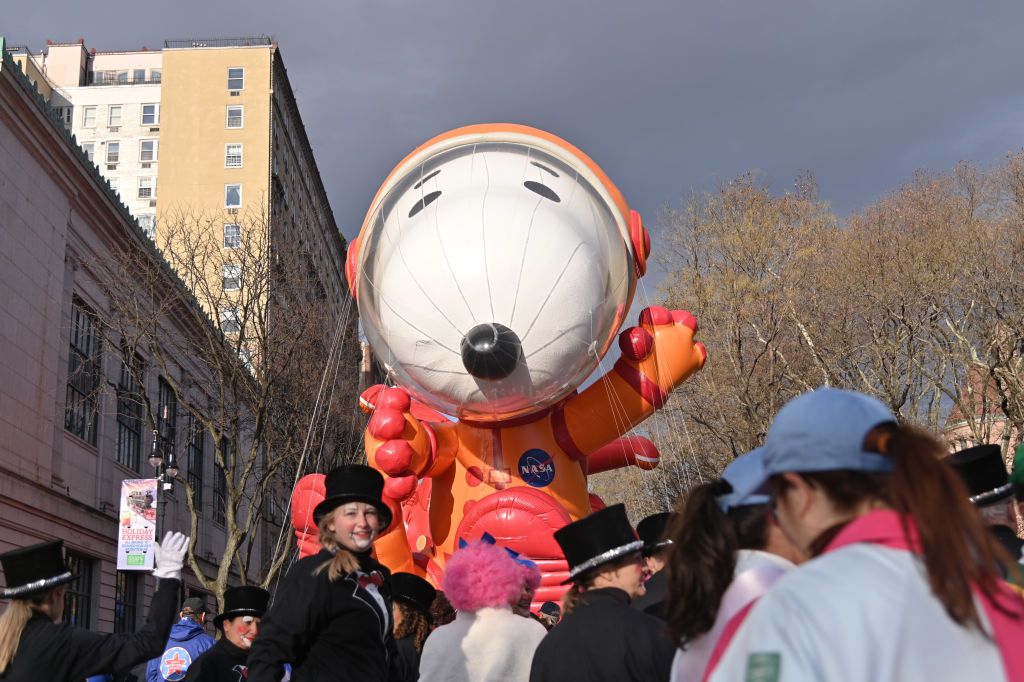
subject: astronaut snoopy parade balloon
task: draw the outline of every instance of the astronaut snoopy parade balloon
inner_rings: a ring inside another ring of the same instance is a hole
[[[347,273],[367,340],[396,388],[376,387],[364,392],[363,405],[373,411],[365,437],[368,461],[385,475],[385,495],[396,503],[396,524],[376,543],[379,558],[395,570],[414,570],[437,578],[460,539],[473,540],[485,533],[538,563],[546,575],[538,599],[558,592],[566,568],[552,531],[587,514],[599,503],[587,493],[586,474],[631,464],[649,468],[657,464],[657,451],[644,438],[619,438],[663,404],[672,389],[702,366],[707,353],[694,339],[696,321],[688,312],[651,308],[641,313],[639,326],[620,332],[651,244],[639,218],[601,169],[581,151],[552,134],[519,125],[495,124],[455,129],[424,144],[400,163],[382,185],[348,254]],[[602,359],[618,335],[623,356],[611,367],[601,368]],[[599,367],[607,374],[580,394],[576,390]]]

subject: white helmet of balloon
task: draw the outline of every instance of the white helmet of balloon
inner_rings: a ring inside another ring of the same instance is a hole
[[[389,176],[375,198],[357,240],[351,245],[346,271],[357,299],[362,326],[372,349],[396,382],[433,409],[462,419],[491,422],[515,419],[545,409],[571,394],[595,370],[614,339],[631,302],[637,276],[643,273],[650,242],[636,214],[630,211],[615,186],[587,156],[561,138],[524,126],[499,124],[465,127],[437,137],[410,154]]]

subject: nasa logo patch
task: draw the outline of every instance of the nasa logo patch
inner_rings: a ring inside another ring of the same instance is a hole
[[[527,451],[520,457],[518,464],[519,473],[522,480],[532,487],[546,487],[553,481],[555,474],[555,468],[551,455],[543,450],[534,448]]]
[[[176,682],[184,679],[188,668],[192,661],[191,655],[184,647],[172,647],[164,652],[161,657],[159,667],[162,678],[170,682]]]

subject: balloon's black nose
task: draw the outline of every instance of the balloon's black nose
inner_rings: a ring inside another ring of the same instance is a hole
[[[480,379],[497,380],[502,379],[512,374],[519,362],[522,354],[521,341],[512,329],[497,323],[484,323],[473,327],[464,337],[461,342],[461,354],[464,366],[471,375]]]

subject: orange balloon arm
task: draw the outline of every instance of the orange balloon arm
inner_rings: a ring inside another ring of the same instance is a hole
[[[707,357],[703,344],[694,341],[697,325],[696,319],[686,311],[670,311],[664,308],[648,308],[640,313],[639,326],[625,330],[620,334],[619,343],[622,355],[610,371],[581,393],[567,400],[552,416],[555,434],[560,446],[574,459],[580,459],[625,434],[666,402],[671,391],[702,367]]]
[[[660,459],[660,454],[656,446],[646,437],[635,435],[620,438],[600,448],[589,455],[584,461],[585,470],[588,475],[600,473],[628,466],[636,466],[644,470],[649,470],[658,466]]]

